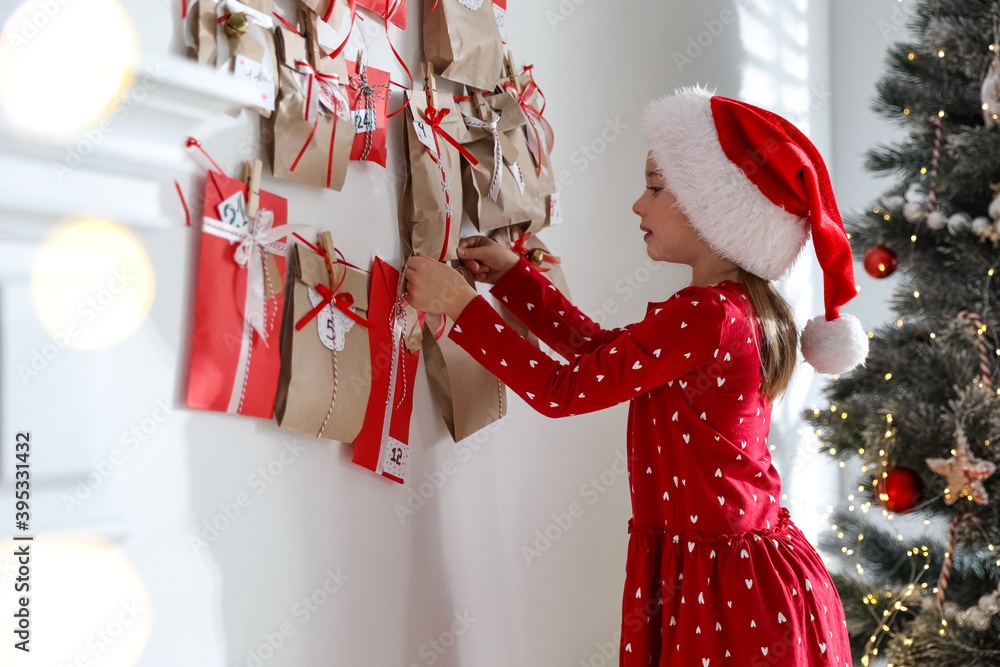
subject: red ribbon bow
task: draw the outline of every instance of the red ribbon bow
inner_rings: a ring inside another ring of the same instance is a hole
[[[347,277],[346,267],[336,286],[332,289],[321,283],[316,285],[315,289],[323,297],[322,301],[300,319],[295,326],[296,331],[300,331],[327,306],[332,304],[357,323],[368,329],[368,322],[348,308],[354,304],[353,296],[349,293],[337,293]],[[318,254],[323,257],[327,265],[331,279],[334,274],[332,263],[324,248],[313,245],[297,234],[293,235]],[[343,256],[338,249],[337,253],[343,260]],[[342,263],[346,264],[346,260]]]
[[[441,121],[451,112],[450,108],[437,109],[432,106],[428,106],[425,112],[425,117],[435,139],[435,145],[438,155],[440,155],[440,148],[438,144],[437,137],[439,135],[451,144],[475,167],[479,164],[477,159],[461,144],[440,127]]]
[[[534,148],[536,167],[536,177],[540,176],[541,171],[543,150],[550,151],[554,142],[554,133],[551,126],[542,114],[545,107],[545,98],[532,78],[519,95],[514,83],[510,81],[505,81],[502,86],[516,100],[526,117],[532,133],[529,137],[529,150]],[[531,101],[537,93],[542,99],[541,109],[536,108]],[[525,69],[529,70],[531,66]]]

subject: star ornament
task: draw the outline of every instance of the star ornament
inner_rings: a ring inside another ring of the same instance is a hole
[[[931,470],[946,477],[948,484],[945,494],[946,504],[951,505],[961,498],[967,497],[979,504],[987,504],[989,498],[982,482],[993,474],[996,468],[995,463],[976,458],[971,452],[964,434],[960,430],[953,457],[949,459],[927,459],[926,463]]]

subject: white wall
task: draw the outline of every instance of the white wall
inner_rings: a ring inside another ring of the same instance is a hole
[[[156,414],[158,399],[171,405],[171,413],[113,472],[101,490],[124,527],[116,539],[147,588],[151,634],[138,665],[254,665],[248,656],[283,628],[295,631],[264,665],[432,665],[509,665],[602,664],[601,650],[615,656],[630,509],[627,481],[613,472],[624,449],[625,407],[559,421],[545,420],[512,395],[508,417],[494,430],[455,446],[434,410],[421,370],[415,393],[409,481],[401,487],[352,465],[350,445],[295,438],[268,422],[183,409],[196,261],[194,231],[184,228],[170,178],[163,179],[159,205],[169,222],[163,228],[129,225],[149,254],[156,278],[156,297],[148,318],[133,336],[95,358],[110,388],[99,393],[75,384],[54,364],[47,381],[95,399],[108,416],[101,428],[84,431],[100,453],[118,449],[125,433]],[[577,305],[615,326],[641,318],[647,301],[660,300],[687,283],[686,271],[664,266],[645,280],[646,257],[631,204],[641,191],[645,146],[639,122],[642,104],[683,84],[711,83],[723,94],[769,104],[807,127],[831,161],[842,204],[864,203],[873,190],[857,168],[857,156],[880,131],[865,108],[882,43],[856,39],[859,28],[873,24],[877,11],[860,2],[710,0],[698,3],[576,0],[510,0],[511,47],[519,63],[532,62],[549,102],[546,114],[557,131],[553,161],[563,177],[564,224],[541,235],[563,262]],[[390,169],[353,164],[343,193],[319,192],[264,177],[264,188],[290,198],[290,220],[328,228],[349,259],[377,255],[395,262],[401,257],[395,218],[400,130],[398,122],[390,129]],[[146,54],[181,53],[178,1],[124,0]],[[255,147],[256,117],[213,114],[197,130],[214,157],[228,168]],[[783,471],[797,470],[799,398],[782,406],[774,427],[781,431]],[[521,551],[576,501],[584,513],[529,565]],[[16,417],[44,434],[60,409],[34,386],[32,400]],[[419,3],[411,0],[411,27],[403,34],[393,30],[395,44],[412,69],[420,57]],[[434,478],[445,479],[411,516],[397,515],[420,484]],[[230,513],[242,493],[251,500],[215,539],[203,526]],[[448,638],[456,616],[472,619],[451,647],[436,653],[428,641]],[[87,646],[64,644],[53,654],[61,665],[82,654],[102,664]],[[795,484],[808,491],[826,472],[809,461]],[[368,37],[374,65],[391,66],[375,29]],[[189,187],[202,173],[193,160],[173,169]],[[596,496],[584,490],[601,473],[615,481]],[[321,592],[331,571],[347,577],[329,596]],[[313,595],[325,602],[307,615],[296,604]],[[183,142],[183,132],[163,128],[162,143]],[[832,90],[831,103],[812,104],[816,91]],[[79,478],[102,459],[98,454],[76,469]],[[74,442],[52,435],[52,446],[71,450]],[[32,239],[24,222],[6,233]],[[4,437],[15,426],[4,402]],[[55,516],[53,524],[73,524],[79,515]],[[5,387],[19,388],[4,365]],[[207,548],[192,548],[191,537],[208,540]],[[108,623],[98,615],[88,620],[92,629]],[[739,9],[740,21],[729,24],[727,13]],[[77,361],[87,354],[66,352],[63,358]],[[17,4],[2,0],[0,16]],[[810,522],[808,502],[800,520]]]

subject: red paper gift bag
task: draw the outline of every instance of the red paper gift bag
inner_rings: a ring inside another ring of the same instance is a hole
[[[350,160],[373,162],[384,167],[386,163],[386,151],[388,107],[390,76],[388,72],[364,65],[359,68],[356,62],[347,61],[348,82],[347,93],[356,131]]]
[[[405,0],[357,0],[358,6],[372,11],[384,18],[388,18],[391,23],[402,29],[406,29],[406,5]]]
[[[372,372],[370,397],[361,431],[354,441],[353,462],[399,483],[403,483],[409,455],[408,437],[412,407],[413,388],[419,357],[419,347],[412,354],[404,343],[404,334],[407,329],[407,310],[397,295],[400,272],[376,257],[373,266],[368,316]]]
[[[283,303],[283,287],[286,246],[279,240],[302,225],[287,226],[287,200],[261,189],[258,214],[251,221],[245,213],[246,184],[211,170],[208,174],[205,188],[204,211],[187,402],[187,407],[267,418],[272,418],[279,368],[278,334]]]

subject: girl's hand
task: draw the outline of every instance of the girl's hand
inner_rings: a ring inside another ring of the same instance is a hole
[[[477,292],[458,271],[445,264],[439,262],[422,253],[418,253],[408,259],[404,273],[408,303],[417,310],[427,313],[443,313],[453,320],[457,320],[465,306],[477,296]]]
[[[515,252],[496,241],[483,236],[461,238],[457,252],[465,267],[472,272],[477,281],[494,284],[511,268],[518,263],[519,257]]]

